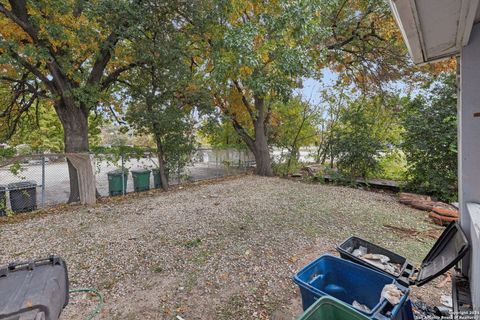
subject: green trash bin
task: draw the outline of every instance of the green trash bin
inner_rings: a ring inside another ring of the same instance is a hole
[[[127,189],[128,174],[128,170],[123,170],[123,188],[122,187],[122,169],[117,169],[119,170],[114,170],[107,173],[108,178],[109,194],[110,196],[114,196],[121,195],[125,194]]]
[[[151,171],[146,169],[142,169],[138,170],[133,170],[131,171],[133,179],[134,185],[134,191],[136,192],[145,191],[150,189],[150,175]]]
[[[162,187],[162,185],[160,177],[160,173],[158,168],[154,168],[156,169],[152,169],[152,172],[154,180],[154,188],[158,188],[157,189]],[[168,182],[169,179],[169,170],[167,167],[166,172],[166,176]]]
[[[368,320],[370,319],[358,311],[338,300],[332,297],[328,296],[324,296],[319,299],[306,310],[297,320],[362,320]]]

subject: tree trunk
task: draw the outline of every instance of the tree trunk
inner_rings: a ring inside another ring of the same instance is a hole
[[[256,135],[257,137],[254,143],[254,149],[250,151],[252,151],[255,157],[256,165],[255,174],[262,176],[273,176],[273,171],[272,171],[270,155],[268,147],[266,140],[267,140],[265,135],[261,136],[262,135]]]
[[[321,160],[321,164],[324,165],[326,161],[330,147],[330,142],[327,142],[327,143],[322,151]]]
[[[62,101],[60,101],[55,104],[55,108],[64,129],[64,141],[65,153],[89,153],[88,134],[88,115],[80,107],[70,104],[66,104]],[[76,202],[80,201],[79,177],[77,170],[70,160],[67,159],[70,183],[70,194],[68,203]],[[91,173],[93,176],[93,171]]]
[[[321,162],[321,157],[322,145],[319,145],[317,148],[315,159],[315,163],[317,164],[320,164]]]
[[[255,174],[262,176],[273,176],[273,173],[271,165],[270,153],[268,148],[265,119],[264,103],[263,98],[255,97],[255,108],[257,112],[256,116],[251,115],[254,128],[255,138],[251,137],[238,121],[232,116],[232,124],[235,130],[240,137],[246,144],[250,151],[254,154],[256,165]]]
[[[270,155],[267,140],[265,121],[264,103],[263,99],[255,97],[255,106],[257,110],[257,116],[254,122],[255,138],[253,143],[254,147],[252,151],[255,157],[256,163],[256,167],[255,174],[262,176],[273,176],[273,171],[272,171]]]
[[[162,189],[166,191],[169,187],[168,182],[164,158],[163,148],[162,144],[161,139],[159,136],[155,135],[155,137],[157,148],[158,166],[161,184],[162,185]]]
[[[322,132],[320,137],[320,141],[318,144],[316,152],[316,157],[315,161],[318,165],[319,164],[321,163],[322,153],[324,146],[324,136],[323,129],[322,127]]]
[[[160,178],[162,189],[166,191],[169,187],[166,172],[163,148],[160,132],[161,132],[159,123],[155,119],[151,119],[151,125],[153,129],[153,133],[155,140],[157,148],[157,152],[158,166]],[[145,102],[148,112],[153,114],[153,108],[152,106],[157,88],[155,84],[155,67],[151,66],[150,73],[152,89],[149,95],[146,97]]]

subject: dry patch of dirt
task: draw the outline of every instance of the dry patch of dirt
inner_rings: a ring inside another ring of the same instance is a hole
[[[32,219],[19,219],[7,224],[0,224],[0,264],[58,254],[67,261],[72,288],[95,287],[105,295],[105,304],[99,319],[174,319],[178,315],[185,319],[268,319],[275,315],[287,319],[292,319],[302,312],[298,290],[291,280],[292,275],[308,262],[325,253],[335,254],[335,245],[351,235],[362,237],[399,253],[419,264],[435,240],[430,235],[434,227],[426,221],[422,212],[402,205],[391,195],[335,186],[307,184],[284,179],[246,176],[238,178],[194,186],[163,193],[153,193],[101,203],[92,208],[66,206],[63,213],[40,215]],[[63,319],[83,319],[95,306],[95,297],[88,294],[74,294],[63,314]],[[449,285],[439,288],[429,284],[423,288],[414,290],[414,295],[422,297],[429,302],[438,303],[440,294],[449,293]],[[385,225],[402,228],[415,231],[393,230]]]

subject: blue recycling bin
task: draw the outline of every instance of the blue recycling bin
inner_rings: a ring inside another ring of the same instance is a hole
[[[361,312],[370,319],[402,319],[407,320],[408,307],[412,308],[408,301],[408,297],[410,289],[400,284],[395,278],[358,264],[336,257],[329,255],[323,255],[303,268],[294,276],[293,281],[299,286],[304,310],[308,309],[318,298],[325,296],[331,296],[341,301],[352,308],[353,300],[368,307],[371,312]],[[386,284],[395,284],[404,294],[399,304],[393,306],[387,301],[381,298],[381,292]]]
[[[405,303],[403,307],[399,310],[399,312],[394,319],[397,320],[415,320],[414,314],[413,311],[413,306],[410,299],[408,299]]]

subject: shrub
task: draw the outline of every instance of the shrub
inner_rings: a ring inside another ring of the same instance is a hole
[[[456,120],[457,110],[457,92],[455,76],[444,74],[430,84],[426,89],[429,94],[425,97],[419,95],[407,103],[403,121],[405,129],[404,140],[402,147],[405,152],[408,164],[407,175],[408,181],[407,188],[414,191],[429,194],[445,201],[455,201],[457,197],[457,124]]]

